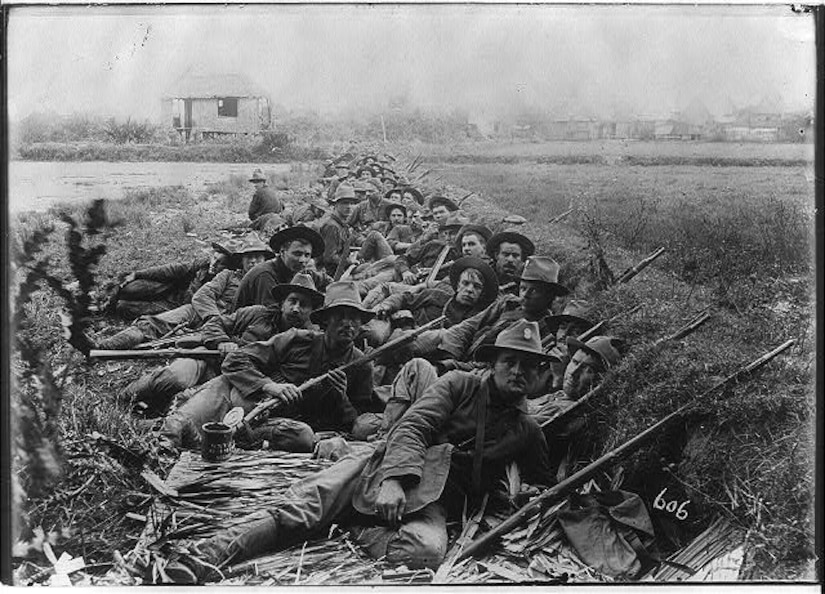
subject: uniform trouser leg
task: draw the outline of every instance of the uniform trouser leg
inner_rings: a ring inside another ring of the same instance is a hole
[[[386,282],[381,284],[370,290],[364,298],[362,302],[363,308],[372,309],[382,301],[391,295],[409,290],[411,286],[405,283],[395,282]]]
[[[388,562],[396,564],[404,564],[413,569],[424,567],[435,569],[440,565],[446,554],[448,543],[445,511],[441,503],[434,501],[415,513],[405,517],[401,526],[396,529],[385,526],[375,526],[353,529],[354,539],[375,558],[385,557]]]
[[[232,386],[224,376],[221,375],[206,383],[175,411],[166,417],[160,431],[161,437],[175,447],[196,448],[200,446],[201,440],[201,427],[204,423],[221,421],[223,417],[234,405],[231,398]]]
[[[236,563],[303,540],[317,532],[322,532],[341,518],[353,513],[352,500],[360,475],[372,454],[372,449],[368,448],[345,457],[332,466],[303,479],[290,487],[284,494],[277,508],[259,511],[247,517],[244,522],[221,531],[210,539],[197,543],[195,547],[204,557],[206,561],[219,566],[229,562]]]
[[[174,360],[168,365],[144,374],[128,386],[127,390],[132,396],[133,402],[144,402],[152,408],[166,408],[176,393],[195,386],[207,379],[210,374],[208,363],[204,360],[184,358]]]
[[[190,303],[156,315],[147,316],[143,316],[134,323],[144,334],[149,339],[156,339],[170,331],[177,326],[183,323],[191,324],[197,318],[197,314]]]
[[[438,375],[433,365],[423,358],[414,358],[403,366],[393,382],[390,396],[385,408],[382,429],[389,430],[407,410],[411,404],[417,400],[426,389],[438,379]]]
[[[362,246],[359,252],[359,257],[361,261],[367,262],[376,261],[394,255],[393,251],[384,236],[377,231],[374,230],[367,233]]]

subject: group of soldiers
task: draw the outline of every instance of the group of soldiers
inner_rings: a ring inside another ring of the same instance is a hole
[[[192,354],[146,372],[127,388],[139,413],[166,414],[159,432],[160,447],[171,454],[201,446],[206,423],[223,422],[235,408],[240,418],[261,408],[266,411],[236,429],[237,446],[312,453],[338,460],[334,465],[291,486],[278,509],[264,509],[169,560],[164,573],[173,582],[195,583],[217,578],[222,567],[296,542],[346,520],[370,554],[413,567],[437,567],[447,551],[447,518],[461,512],[464,500],[496,489],[508,463],[518,464],[527,495],[555,483],[568,468],[571,456],[587,437],[586,418],[579,413],[549,426],[545,422],[570,408],[620,360],[623,346],[614,336],[594,336],[583,342],[576,338],[594,325],[585,301],[574,299],[559,278],[559,263],[537,252],[534,242],[520,231],[522,219],[510,216],[493,229],[472,220],[455,199],[437,192],[426,197],[400,170],[401,164],[389,155],[348,153],[325,163],[324,186],[292,203],[270,187],[260,170],[249,179],[255,188],[249,209],[250,231],[245,237],[212,243],[213,255],[189,264],[172,264],[133,273],[121,285],[114,310],[137,319],[123,331],[97,342],[99,348],[112,350],[171,344]]]

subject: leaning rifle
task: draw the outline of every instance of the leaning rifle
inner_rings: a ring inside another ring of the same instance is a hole
[[[169,348],[167,349],[143,350],[105,350],[91,349],[88,355],[88,359],[107,360],[135,359],[142,360],[165,358],[180,358],[209,359],[223,356],[223,352],[218,350]]]
[[[434,283],[439,272],[450,252],[451,246],[448,244],[443,247],[436,260],[425,281],[425,285],[429,286]]]
[[[620,446],[609,452],[532,500],[503,522],[466,547],[459,556],[458,560],[474,555],[503,535],[509,533],[523,521],[547,506],[554,505],[610,465],[640,448],[644,443],[674,421],[680,418],[691,408],[709,395],[726,386],[745,378],[792,346],[795,341],[790,340],[762,356],[715,385]]]
[[[298,391],[303,392],[319,384],[324,380],[334,371],[346,371],[352,368],[360,366],[372,361],[397,348],[414,340],[417,336],[426,331],[437,328],[446,320],[446,316],[442,315],[409,333],[388,342],[367,354],[316,377],[311,378],[297,387]],[[248,428],[250,423],[256,418],[270,409],[283,403],[281,398],[276,397],[265,400],[259,404],[243,418],[242,427]],[[230,415],[232,411],[226,414]],[[224,422],[227,422],[226,416]]]
[[[661,247],[655,251],[637,264],[624,272],[616,281],[617,284],[621,284],[626,283],[641,272],[666,251],[666,248]]]

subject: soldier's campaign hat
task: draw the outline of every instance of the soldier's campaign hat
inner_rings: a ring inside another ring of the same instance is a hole
[[[322,305],[324,301],[324,294],[318,291],[311,275],[303,272],[298,272],[293,277],[290,283],[281,284],[274,286],[271,290],[271,294],[274,299],[279,302],[283,301],[290,293],[297,292],[304,294],[310,297],[313,309],[316,309]]]
[[[446,207],[449,211],[455,211],[459,210],[459,207],[454,201],[447,197],[442,195],[434,195],[429,197],[428,202],[428,207],[432,210],[437,206],[442,205]]]
[[[327,287],[324,302],[324,307],[311,313],[310,318],[314,323],[319,323],[326,319],[327,315],[332,311],[339,308],[347,308],[357,310],[361,315],[362,322],[366,322],[373,318],[375,314],[369,310],[363,307],[359,291],[354,281],[337,281],[330,283]]]
[[[567,337],[566,342],[570,356],[572,357],[575,351],[580,349],[599,360],[605,370],[612,368],[620,361],[621,357],[620,349],[623,345],[622,341],[616,337],[606,336],[596,336],[584,342],[572,337]]]
[[[325,246],[323,238],[317,232],[310,228],[300,224],[295,226],[284,229],[276,233],[270,238],[269,243],[270,247],[276,252],[280,251],[283,244],[296,240],[301,240],[310,243],[312,247],[312,257],[318,257],[323,254]]]
[[[264,175],[261,169],[256,169],[255,171],[254,169],[252,176],[249,180],[249,182],[258,182],[263,181],[263,182],[267,181],[267,179]]]
[[[499,333],[493,345],[488,344],[482,345],[475,351],[474,358],[478,361],[492,361],[500,351],[508,350],[538,358],[544,361],[548,361],[552,359],[544,352],[541,342],[540,330],[537,322],[521,319],[506,329]]]
[[[240,256],[253,253],[262,253],[268,259],[274,256],[274,253],[267,244],[262,241],[256,233],[251,233],[243,238],[239,245],[233,250],[233,255]]]
[[[548,331],[552,333],[556,331],[560,325],[571,322],[578,326],[586,328],[592,327],[594,323],[586,317],[590,315],[590,305],[584,300],[571,299],[565,306],[561,314],[550,316],[545,319]]]
[[[342,161],[335,164],[335,169],[344,169],[349,170],[349,167],[347,163]]]
[[[457,211],[450,214],[442,226],[443,229],[451,228],[455,228],[460,229],[466,225],[470,222],[468,218],[459,211]]]
[[[366,194],[370,189],[371,185],[361,181],[357,181],[352,184],[353,189],[355,193],[362,193]]]
[[[482,238],[486,244],[490,239],[492,235],[492,231],[486,226],[478,224],[465,224],[459,231],[456,237],[456,246],[459,251],[461,250],[461,243],[464,235],[469,233],[474,234]]]
[[[333,204],[343,200],[349,200],[355,202],[362,200],[356,195],[355,188],[350,184],[346,184],[342,183],[337,187],[331,202]]]
[[[451,284],[454,290],[456,289],[462,272],[467,269],[475,269],[481,274],[483,281],[483,290],[479,302],[483,306],[489,305],[497,297],[499,289],[499,283],[497,275],[491,266],[486,262],[478,257],[470,256],[465,256],[455,260],[449,269],[449,276]]]
[[[487,242],[487,249],[488,255],[495,258],[501,243],[514,243],[520,245],[522,250],[522,257],[526,259],[535,253],[535,246],[531,240],[525,236],[519,233],[511,231],[505,231],[494,234]]]
[[[519,280],[535,281],[544,283],[553,287],[558,295],[565,295],[569,294],[569,289],[558,283],[558,276],[560,268],[559,264],[549,257],[543,256],[532,256],[527,259],[524,266]]]
[[[396,189],[400,190],[403,200],[404,195],[408,193],[412,196],[414,201],[420,205],[424,205],[425,199],[422,193],[411,185],[405,185],[399,184]]]
[[[382,190],[382,188],[380,180],[376,178],[372,178],[364,182],[367,187],[367,193],[380,193]]]

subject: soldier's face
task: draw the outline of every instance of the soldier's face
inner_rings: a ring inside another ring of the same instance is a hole
[[[446,221],[449,216],[449,211],[446,206],[442,205],[438,205],[432,209],[433,220],[440,226]]]
[[[394,226],[403,224],[405,219],[404,212],[396,208],[391,211],[389,215],[389,219],[390,223]]]
[[[423,221],[422,216],[420,211],[408,210],[408,219],[413,227],[419,229],[423,228]]]
[[[327,316],[325,329],[325,333],[334,348],[345,348],[351,345],[361,329],[362,323],[361,313],[354,309],[347,307],[339,307],[332,310]]]
[[[348,200],[341,200],[335,204],[335,211],[342,219],[346,220],[351,215],[354,210],[355,206],[355,202]]]
[[[548,285],[539,281],[521,280],[519,284],[519,295],[522,305],[526,312],[533,314],[539,314],[547,311],[552,304],[555,294],[552,288]]]
[[[471,306],[476,304],[481,297],[484,287],[481,273],[474,269],[465,269],[461,274],[457,283],[455,297],[457,302],[466,306]]]
[[[539,389],[540,365],[541,361],[537,358],[518,351],[502,350],[497,356],[493,368],[493,378],[497,388],[502,395],[510,401],[514,401],[522,396],[536,393]]]
[[[563,390],[568,397],[575,400],[582,396],[595,384],[600,366],[598,361],[595,357],[580,349],[573,356],[565,369],[563,383]]]
[[[587,329],[573,321],[560,324],[556,332],[556,343],[562,343],[568,336],[572,337],[576,337]]]
[[[296,291],[287,295],[281,306],[282,318],[285,323],[287,328],[300,327],[305,326],[313,309],[311,300],[309,296]]]
[[[282,247],[280,253],[282,259],[287,268],[293,272],[297,272],[302,270],[307,267],[312,257],[312,247],[310,243],[296,240]]]
[[[523,262],[522,250],[520,245],[515,243],[501,242],[496,259],[497,273],[511,276],[515,276],[520,272]]]
[[[482,257],[485,252],[485,244],[480,237],[473,233],[466,233],[462,238],[462,251],[463,255],[468,256]]]
[[[260,263],[265,261],[265,254],[260,252],[256,253],[242,254],[242,270],[245,275],[248,272],[256,265]]]

